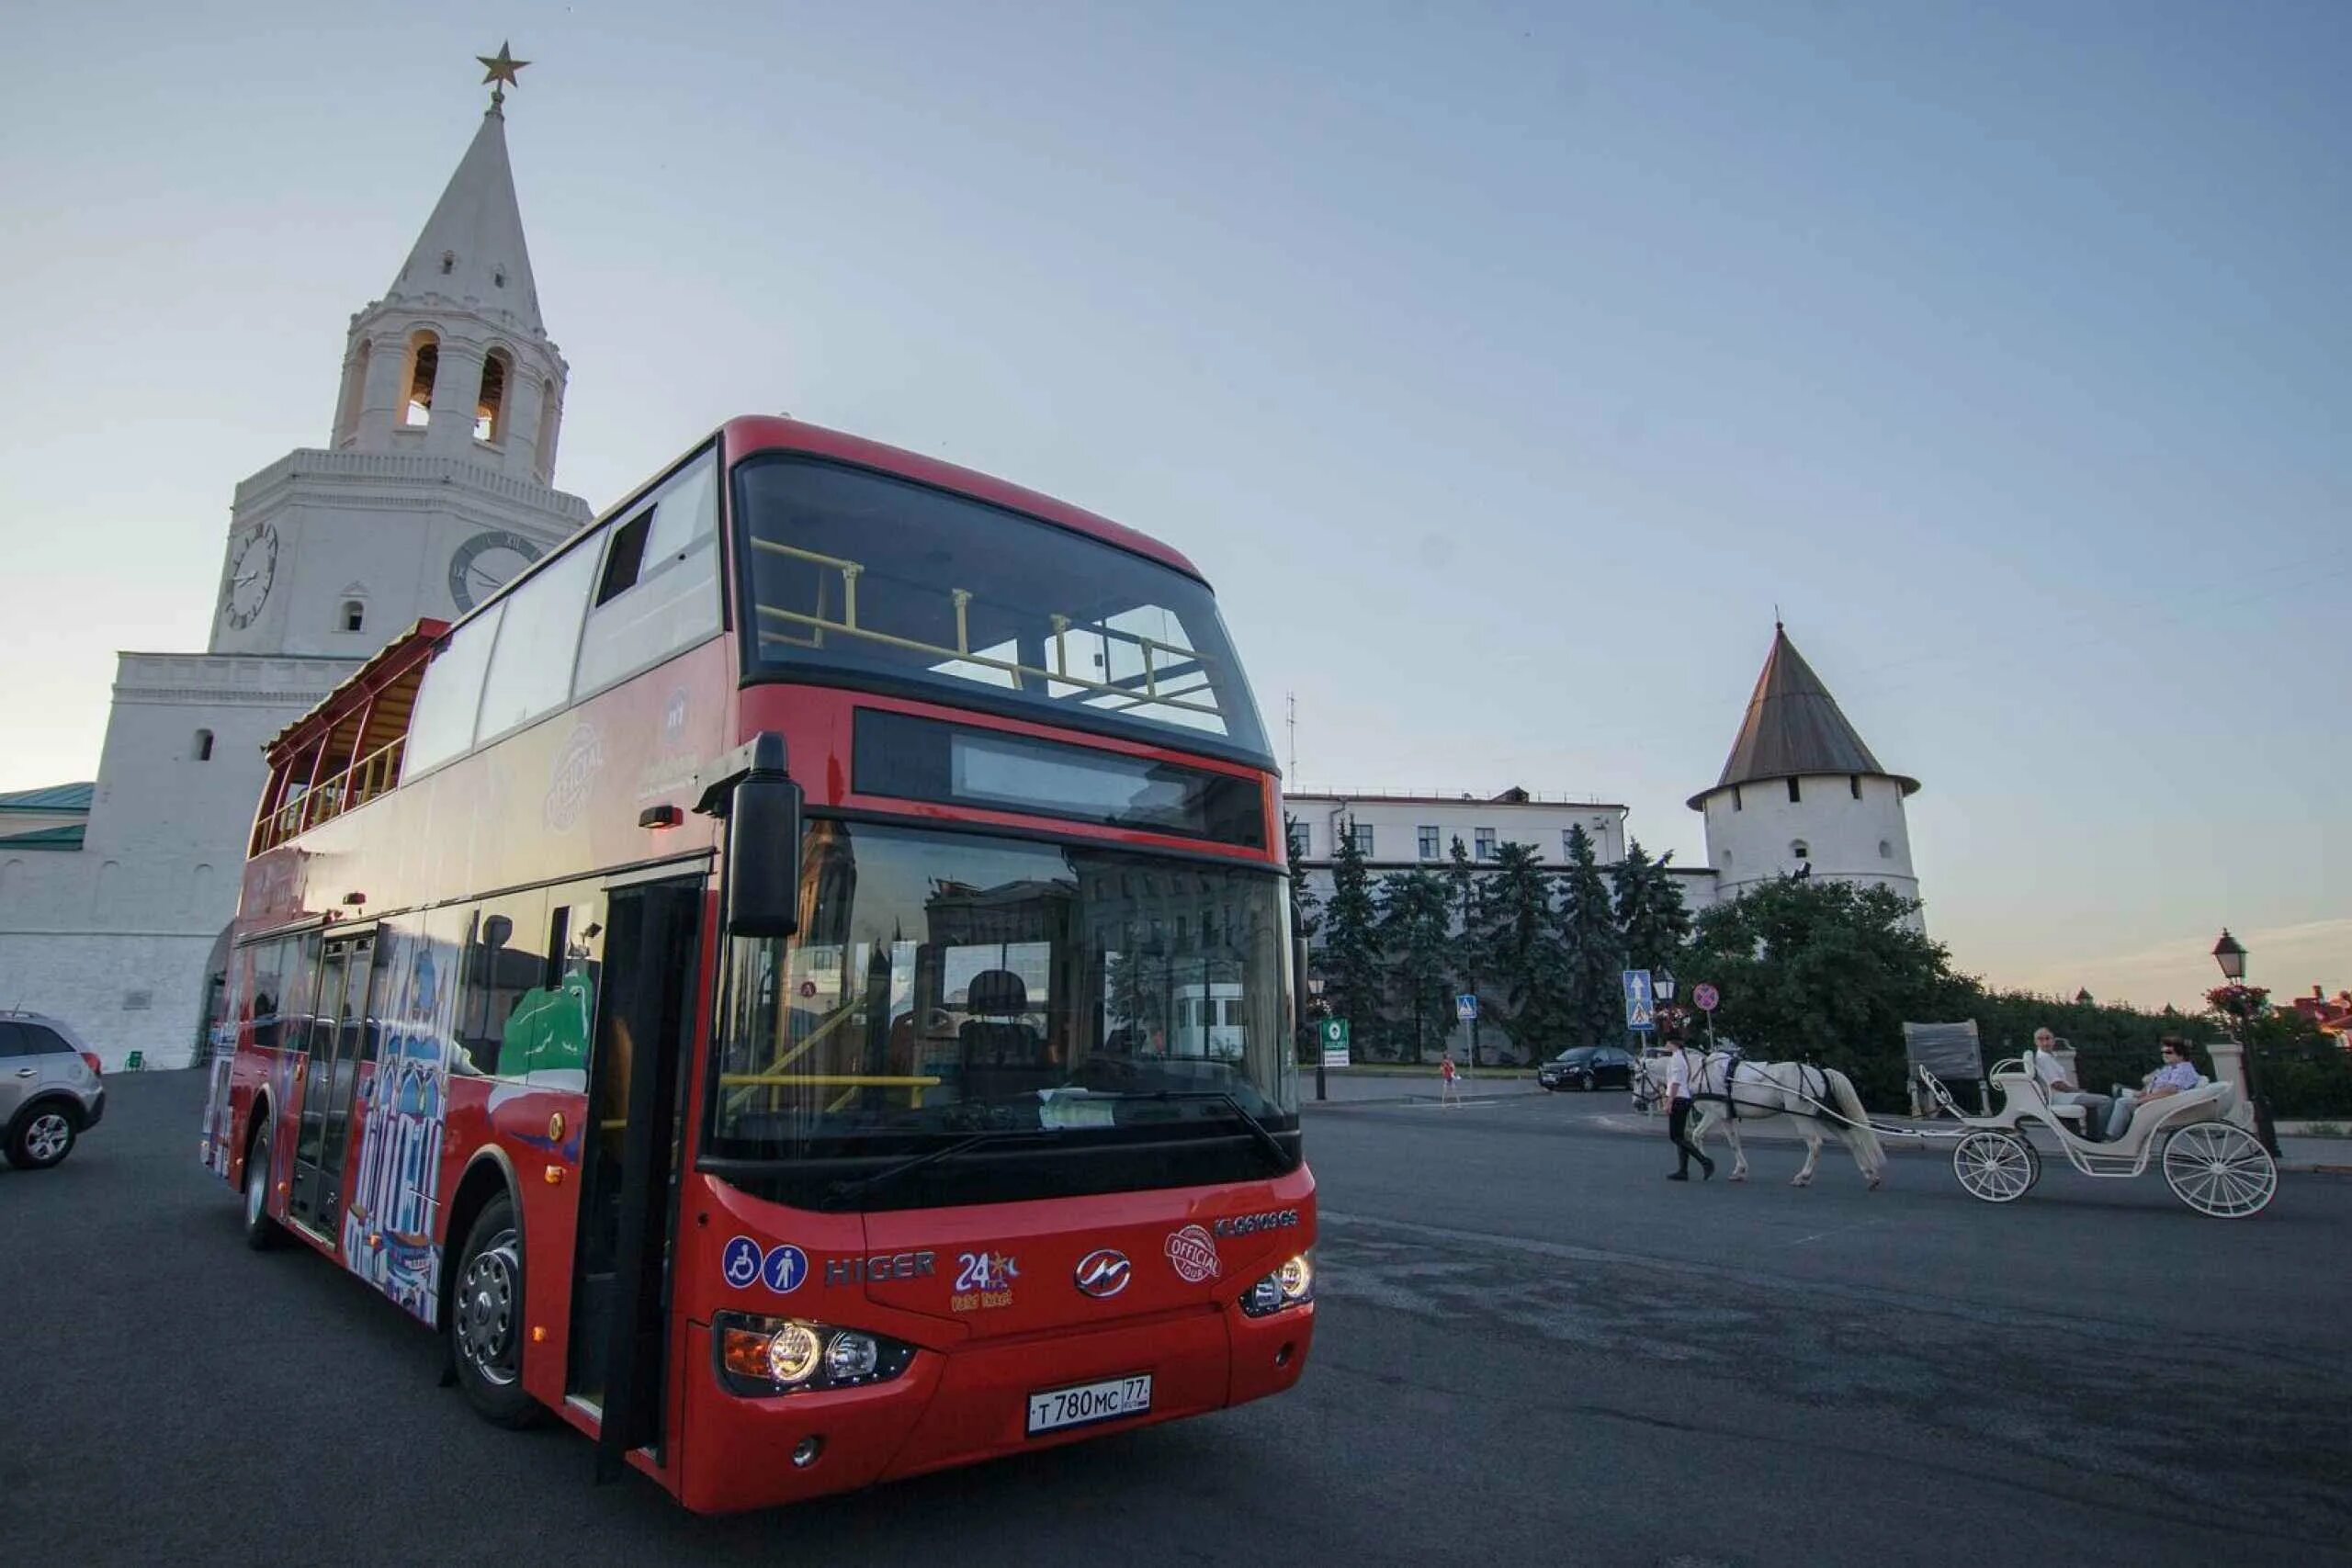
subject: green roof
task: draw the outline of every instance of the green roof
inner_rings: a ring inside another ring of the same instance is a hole
[[[0,811],[90,811],[96,788],[94,782],[80,782],[15,792],[0,792]]]
[[[84,847],[85,826],[74,824],[0,836],[0,851],[17,850],[77,851]]]

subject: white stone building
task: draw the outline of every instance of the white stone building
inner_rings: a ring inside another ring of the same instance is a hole
[[[120,654],[104,746],[79,842],[56,821],[15,845],[0,824],[0,1002],[70,1020],[115,1067],[135,1049],[154,1066],[187,1062],[197,1040],[207,986],[235,905],[250,828],[264,780],[262,744],[419,616],[452,619],[591,517],[586,502],[550,488],[568,368],[542,323],[508,159],[503,113],[496,98],[386,294],[352,317],[327,446],[293,451],[236,487],[208,651]]]

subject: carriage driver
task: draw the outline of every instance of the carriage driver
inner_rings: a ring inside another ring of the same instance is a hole
[[[2056,1038],[2047,1026],[2036,1029],[2030,1066],[2044,1087],[2049,1101],[2053,1106],[2071,1104],[2081,1106],[2085,1111],[2082,1134],[2086,1141],[2099,1141],[2111,1101],[2111,1096],[2084,1091],[2052,1051]]]
[[[1689,1139],[1687,1128],[1693,1108],[1693,1072],[1703,1070],[1702,1064],[1693,1062],[1679,1031],[1667,1024],[1670,1051],[1667,1059],[1665,1093],[1669,1108],[1668,1130],[1678,1154],[1678,1168],[1667,1179],[1687,1181],[1690,1160],[1697,1158],[1705,1177],[1712,1179],[1714,1163]]]

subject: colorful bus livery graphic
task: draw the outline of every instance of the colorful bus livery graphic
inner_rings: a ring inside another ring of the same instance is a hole
[[[453,956],[445,947],[436,964],[434,943],[424,933],[386,926],[379,962],[390,962],[401,980],[393,1016],[382,1021],[380,1056],[361,1085],[368,1107],[358,1131],[353,1195],[344,1221],[342,1245],[347,1267],[428,1325],[437,1322],[439,1254],[432,1235],[446,1123],[450,988],[439,980]]]

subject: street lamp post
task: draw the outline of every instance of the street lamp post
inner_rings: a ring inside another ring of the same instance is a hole
[[[2250,998],[2246,999],[2242,1011],[2237,1006],[2226,1010],[2233,1020],[2242,1053],[2247,1096],[2254,1112],[2256,1136],[2266,1150],[2276,1158],[2279,1153],[2275,1127],[2267,1101],[2260,1088],[2256,1048],[2251,1037],[2252,1015]],[[2242,986],[2245,973],[2247,952],[2225,927],[2211,953],[2226,980],[2233,987]]]
[[[1314,1047],[1315,1054],[1317,1098],[1319,1101],[1328,1099],[1326,1077],[1326,1054],[1321,1043],[1318,1026]],[[1325,981],[1319,976],[1308,978],[1307,988],[1313,999],[1313,1010],[1319,1021],[1322,1011],[1320,999],[1325,987]]]

